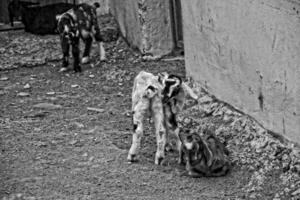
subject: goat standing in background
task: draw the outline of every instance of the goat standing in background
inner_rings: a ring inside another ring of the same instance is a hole
[[[99,27],[97,18],[96,9],[100,7],[100,3],[94,3],[94,6],[83,3],[75,6],[71,9],[64,13],[56,17],[58,26],[58,32],[60,33],[61,45],[63,53],[63,61],[61,71],[66,71],[69,63],[69,52],[70,44],[72,47],[72,53],[74,61],[73,64],[73,68],[75,72],[81,72],[80,61],[80,55],[79,42],[81,38],[85,44],[85,48],[83,54],[82,63],[84,64],[89,62],[90,51],[91,49],[93,38],[94,37],[98,45],[100,56],[100,60],[106,60],[105,53]]]

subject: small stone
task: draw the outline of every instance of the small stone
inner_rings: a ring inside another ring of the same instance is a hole
[[[47,145],[47,143],[46,142],[38,141],[37,143],[36,141],[36,146],[41,147],[46,147]]]
[[[45,94],[50,95],[55,95],[55,92],[48,92]]]
[[[23,89],[24,87],[24,89],[28,89],[32,87],[27,83],[28,84],[24,85]]]
[[[86,157],[88,156],[88,153],[85,153],[81,156]]]
[[[296,190],[290,195],[295,196],[300,195],[300,188]]]
[[[61,105],[57,105],[49,103],[41,103],[37,104],[33,106],[34,108],[47,109],[53,110],[56,109],[60,109],[63,107]]]
[[[84,128],[84,125],[83,124],[78,122],[74,122],[73,124],[79,128]]]
[[[285,193],[289,193],[290,191],[290,189],[289,188],[285,188],[284,191]]]
[[[274,197],[275,198],[279,198],[280,196],[277,192]]]
[[[212,103],[210,106],[211,109],[213,109],[218,106],[218,103]]]
[[[91,111],[100,112],[101,113],[105,112],[105,109],[95,108],[91,107],[87,107],[87,110]]]
[[[71,145],[75,145],[78,141],[77,140],[73,140],[68,143]]]
[[[255,199],[256,197],[256,193],[251,193],[253,194],[250,194],[249,198],[251,199]]]
[[[0,96],[6,94],[8,92],[1,90],[0,91]]]
[[[59,72],[64,72],[68,71],[68,68],[64,67],[60,69]]]
[[[88,76],[91,78],[94,78],[96,76],[92,74]]]
[[[213,101],[212,100],[212,98],[207,95],[206,95],[202,97],[197,101],[201,104],[204,103],[206,103]]]
[[[30,94],[26,92],[21,92],[17,94],[17,96],[22,97],[26,97],[30,96]]]
[[[6,81],[10,78],[6,77],[2,77],[1,76],[0,81]]]
[[[73,88],[78,88],[80,86],[76,84],[75,84],[70,86]]]
[[[117,95],[119,97],[123,97],[124,95],[124,93],[123,95],[120,91]]]
[[[89,162],[92,162],[93,161],[95,157],[93,156],[92,155],[89,159]]]

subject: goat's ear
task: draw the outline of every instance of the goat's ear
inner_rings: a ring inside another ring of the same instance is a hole
[[[56,15],[56,21],[59,22],[61,18],[61,15]]]
[[[202,141],[202,140],[199,134],[195,133],[192,134],[193,140],[194,142],[198,143],[198,142]]]
[[[159,83],[161,83],[162,85],[164,78],[165,80],[167,75],[166,72],[161,72],[163,73],[158,73],[158,79]]]
[[[196,100],[198,99],[198,97],[190,87],[184,82],[182,82],[182,87],[185,92],[192,98]]]

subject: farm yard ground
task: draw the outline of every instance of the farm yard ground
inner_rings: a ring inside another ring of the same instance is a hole
[[[71,71],[67,73],[60,73],[60,52],[58,36],[36,36],[20,31],[0,33],[0,149],[0,199],[120,199],[282,199],[300,199],[300,173],[299,151],[271,136],[254,121],[202,91],[197,91],[201,96],[197,105],[190,99],[179,118],[181,126],[189,127],[195,129],[206,127],[212,128],[222,140],[226,142],[231,154],[233,165],[231,172],[226,177],[193,179],[181,175],[184,169],[176,164],[177,151],[169,152],[163,166],[154,166],[155,138],[151,124],[147,123],[142,143],[139,163],[130,164],[126,162],[127,152],[131,143],[131,94],[133,79],[141,69],[154,73],[165,71],[185,77],[184,61],[145,61],[128,47],[123,39],[105,44],[108,61],[100,63],[94,45],[91,64],[83,65],[83,72],[75,74]],[[172,135],[171,142],[175,142]]]

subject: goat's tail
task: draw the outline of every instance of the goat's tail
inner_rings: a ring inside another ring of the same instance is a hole
[[[144,94],[143,97],[145,97],[149,99],[153,98],[158,92],[158,89],[151,85],[146,88],[148,89],[146,89]]]

